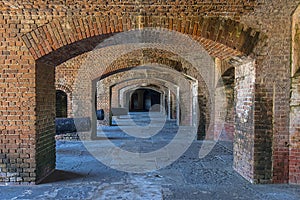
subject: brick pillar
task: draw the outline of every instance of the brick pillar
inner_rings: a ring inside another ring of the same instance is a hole
[[[254,147],[255,143],[254,130],[254,119],[253,115],[254,111],[255,91],[255,67],[253,62],[246,62],[244,63],[240,63],[236,66],[235,71],[235,114],[235,123],[234,146],[234,161],[233,166],[235,170],[250,182],[254,182],[254,166],[255,162]]]
[[[3,77],[11,77],[4,80],[5,87],[1,87],[1,95],[1,102],[3,106],[1,106],[1,140],[0,181],[3,182],[16,184],[27,183],[37,183],[50,173],[55,169],[55,142],[54,138],[55,132],[55,127],[54,123],[55,115],[55,98],[54,75],[54,67],[39,63],[35,64],[33,59],[28,55],[23,55],[26,53],[22,52],[23,56],[21,57],[23,65],[11,65],[6,71],[4,66],[1,75]],[[12,61],[13,62],[22,62],[17,60]]]
[[[112,90],[111,97],[111,107],[118,108],[116,107],[120,107],[119,98],[120,98],[119,95],[119,91],[117,91],[115,87],[110,87],[112,88],[111,92]]]
[[[256,73],[257,69],[253,61],[244,60],[239,65],[235,67],[235,123],[234,146],[234,166],[235,170],[252,183],[270,183],[274,181],[275,176],[273,172],[276,163],[273,161],[277,154],[274,152],[273,131],[273,118],[274,100],[272,94],[274,94],[273,89],[266,88],[264,82],[259,81],[260,74]]]
[[[0,56],[0,182],[7,184],[35,183],[37,179],[36,164],[36,130],[37,128],[35,123],[36,117],[36,69],[34,60],[20,38],[20,31],[15,24],[16,20],[12,20],[10,15],[0,16],[0,28],[5,27],[5,32],[1,31],[0,35],[2,42],[7,44],[2,45],[2,52]]]
[[[97,101],[96,99],[97,105],[97,109],[103,109],[104,111],[104,120],[103,120],[97,122],[101,125],[109,125],[110,121],[110,95],[109,91],[110,91],[109,87],[102,82],[103,81],[98,81],[96,87],[97,93],[96,91],[97,97]]]
[[[22,52],[19,46],[16,51],[3,51],[7,54],[0,59],[0,124],[0,182],[4,182],[8,184],[35,183],[36,179],[36,159],[36,127],[35,122],[36,118],[35,109],[36,108],[35,71],[34,61],[28,52]],[[18,57],[24,60],[18,60],[17,57]]]
[[[167,112],[168,120],[172,119],[171,118],[171,92],[169,88],[168,91],[167,96],[168,94],[167,103]]]
[[[207,125],[206,118],[207,114],[206,113],[206,99],[204,95],[203,94],[199,94],[201,95],[198,95],[199,118],[198,130],[197,137],[199,139],[205,139],[206,133],[206,127],[207,129],[206,123]]]
[[[41,62],[37,62],[36,71],[36,127],[36,171],[37,181],[41,180],[55,169],[56,154],[55,153],[55,116],[56,108],[55,102],[56,98],[55,81],[55,67],[46,64]]]
[[[179,117],[179,121],[180,125],[187,126],[193,125],[192,124],[191,118],[192,120],[192,100],[193,98],[192,93],[192,89],[191,84],[189,81],[188,83],[182,84],[180,88],[179,95],[178,93],[179,99],[179,106],[178,104],[179,109],[179,113],[177,114],[181,117]]]

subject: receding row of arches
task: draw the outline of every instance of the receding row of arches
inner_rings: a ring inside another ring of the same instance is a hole
[[[173,30],[173,19],[164,19],[172,24],[168,30],[164,29],[169,23],[158,23],[157,27],[141,27],[134,29],[135,25],[142,25],[134,22],[131,24],[131,19],[124,19],[127,23],[121,23],[121,28],[117,30],[112,28],[105,33],[99,33],[87,36],[83,39],[71,31],[64,29],[72,28],[78,19],[62,20],[63,26],[59,27],[46,25],[23,35],[22,39],[32,55],[35,66],[35,82],[36,102],[34,112],[34,142],[35,162],[34,169],[35,173],[31,181],[39,180],[46,176],[55,166],[54,117],[53,113],[56,108],[56,117],[89,117],[92,125],[88,135],[92,139],[97,136],[97,121],[95,115],[97,109],[104,109],[107,117],[102,123],[110,124],[112,108],[124,108],[130,111],[149,111],[155,104],[160,106],[159,112],[166,112],[170,119],[176,119],[179,126],[197,126],[198,138],[217,140],[221,138],[233,141],[234,167],[241,175],[251,182],[272,182],[274,177],[283,182],[288,180],[289,173],[295,177],[299,177],[294,172],[299,164],[289,165],[289,155],[298,154],[297,131],[291,135],[292,140],[287,140],[290,136],[287,132],[280,143],[274,140],[281,137],[278,130],[281,123],[289,123],[285,120],[281,104],[277,99],[285,88],[276,88],[275,79],[272,88],[268,78],[260,76],[259,68],[263,68],[265,59],[269,67],[269,61],[264,54],[264,49],[267,45],[267,36],[239,22],[227,19],[211,18],[197,18],[196,22],[193,27],[177,27],[182,33]],[[71,62],[70,67],[77,65],[76,79],[71,87],[73,91],[65,91],[57,87],[55,105],[55,93],[54,82],[55,68],[59,68],[59,64]],[[66,41],[60,42],[57,34],[51,33],[58,33]],[[296,143],[291,149],[287,141]],[[298,112],[294,105],[290,105],[292,111]],[[298,122],[295,118],[293,126],[297,128]],[[218,28],[214,29],[214,22],[218,22]],[[75,60],[81,55],[85,55],[83,59]],[[40,32],[40,37],[36,38],[36,32]],[[96,22],[96,28],[103,25]],[[126,28],[123,24],[128,24],[130,31]],[[138,15],[137,22],[143,21]],[[292,80],[298,83],[297,76]],[[197,22],[206,21],[205,25]],[[160,21],[160,17],[152,19]],[[258,54],[259,62],[255,61]],[[157,65],[155,70],[152,65]],[[281,101],[286,103],[287,99]]]

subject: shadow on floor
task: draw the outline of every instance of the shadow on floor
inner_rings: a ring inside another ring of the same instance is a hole
[[[60,170],[56,170],[52,173],[42,181],[38,184],[44,184],[58,182],[74,180],[79,179],[84,177],[84,175],[82,174],[66,171]]]

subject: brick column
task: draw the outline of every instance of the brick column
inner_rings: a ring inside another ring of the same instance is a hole
[[[235,67],[235,85],[235,123],[234,146],[234,161],[233,166],[235,170],[250,182],[254,182],[254,169],[255,161],[254,148],[255,144],[254,129],[254,118],[253,114],[254,112],[255,90],[255,68],[254,64],[251,60],[250,62],[246,62],[240,63]]]
[[[8,15],[0,15],[0,37],[2,43],[0,57],[0,182],[5,182],[5,184],[20,184],[25,183],[30,184],[35,183],[37,179],[36,164],[36,134],[37,128],[35,122],[37,118],[36,113],[37,102],[36,97],[36,72],[35,61],[19,36],[22,34],[21,29],[24,25],[17,26],[18,20],[18,16]]]
[[[55,80],[55,67],[46,64],[41,62],[37,62],[36,71],[36,171],[37,181],[41,180],[55,169],[56,154],[55,151],[55,117],[56,107],[55,103],[56,99]]]
[[[172,119],[171,118],[171,92],[169,88],[168,90],[168,94],[167,92],[168,97],[167,104],[167,112],[168,120]]]
[[[108,85],[104,84],[100,81],[98,81],[96,87],[97,87],[96,91],[97,89],[97,109],[103,109],[104,111],[104,120],[98,121],[99,124],[104,125],[109,125],[110,121],[110,94],[109,92],[110,90]]]
[[[245,60],[235,67],[235,123],[234,146],[234,166],[235,170],[252,183],[271,183],[277,178],[273,173],[274,168],[276,167],[274,159],[278,155],[274,152],[273,129],[273,122],[274,118],[273,114],[274,104],[274,99],[270,94],[274,97],[275,93],[273,90],[269,90],[264,87],[264,83],[260,81],[260,74],[257,73],[257,67],[253,61]]]

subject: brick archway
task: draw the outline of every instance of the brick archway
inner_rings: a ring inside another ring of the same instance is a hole
[[[166,109],[168,116],[169,119],[175,119],[177,118],[177,124],[179,124],[179,120],[177,117],[179,110],[180,109],[178,103],[177,105],[177,101],[179,101],[179,98],[177,94],[177,90],[179,89],[178,85],[169,81],[155,78],[148,78],[146,79],[142,77],[136,77],[136,78],[119,82],[111,87],[117,91],[118,91],[121,102],[120,102],[123,107],[129,107],[128,100],[129,99],[132,92],[133,91],[139,88],[149,88],[155,90],[160,91],[166,95],[167,95],[167,102]]]
[[[55,165],[54,139],[50,139],[53,135],[54,131],[54,127],[52,123],[54,116],[46,114],[53,112],[54,103],[51,99],[45,100],[42,95],[46,93],[50,96],[53,96],[54,83],[52,82],[54,75],[54,66],[55,66],[73,57],[92,50],[98,43],[118,32],[134,29],[138,24],[138,28],[147,27],[156,27],[165,28],[168,30],[174,30],[191,36],[205,47],[206,51],[211,55],[222,59],[238,55],[249,54],[258,41],[260,34],[250,29],[244,30],[241,24],[228,19],[210,18],[200,18],[190,23],[190,21],[177,21],[173,19],[164,20],[172,24],[169,29],[166,23],[160,24],[162,18],[144,18],[137,17],[136,20],[150,20],[149,23],[142,24],[136,23],[128,19],[124,20],[129,24],[126,29],[124,25],[119,29],[113,29],[112,26],[104,31],[108,24],[115,24],[112,20],[106,19],[106,22],[98,24],[98,34],[92,33],[92,28],[87,28],[81,24],[75,29],[68,29],[75,23],[76,18],[72,18],[72,22],[64,24],[56,20],[23,35],[22,38],[25,44],[35,61],[36,66],[37,85],[36,89],[37,99],[36,110],[37,120],[36,127],[33,131],[38,142],[34,144],[33,148],[35,161],[32,166],[27,167],[32,170],[37,169],[36,172],[31,174],[29,179],[25,179],[29,182],[36,182],[40,180],[52,171]],[[51,144],[47,150],[42,148],[47,144],[45,140],[51,140]],[[213,28],[212,24],[219,24],[218,30]],[[236,27],[230,30],[226,27]],[[103,27],[103,32],[99,32]],[[48,110],[43,110],[46,106]],[[48,127],[46,131],[43,127]],[[43,149],[43,151],[37,150],[38,149]],[[87,17],[87,21],[91,18]],[[239,41],[236,37],[240,38]]]
[[[130,30],[135,28],[129,19],[124,19],[129,24],[118,29],[114,26],[107,27],[108,24],[113,25],[107,17],[105,23],[100,23],[93,29],[95,24],[86,26],[82,25],[83,21],[88,21],[94,18],[87,18],[83,19],[74,18],[70,21],[66,20],[54,21],[22,36],[22,38],[32,55],[36,60],[38,74],[42,74],[48,70],[47,78],[46,76],[40,78],[51,80],[50,76],[53,76],[55,66],[73,57],[92,50],[102,41],[118,32]],[[148,34],[154,34],[157,27],[178,31],[184,34],[189,35],[199,42],[209,54],[222,59],[229,57],[246,54],[250,53],[255,45],[258,41],[259,33],[255,32],[250,29],[244,30],[242,25],[231,20],[221,20],[218,18],[201,18],[194,21],[193,26],[188,25],[190,22],[178,23],[168,29],[165,23],[160,26],[156,23],[145,23],[145,26],[140,24],[139,28],[144,27],[155,27],[154,32],[148,31]],[[36,152],[40,154],[37,158],[37,163],[42,166],[37,166],[38,169],[37,174],[38,179],[45,176],[53,166],[53,160],[45,159],[45,155],[50,153],[48,151]],[[42,138],[46,139],[51,137],[53,130],[47,130],[47,134],[42,127],[49,126],[44,123],[52,122],[49,115],[49,122],[40,121],[38,123],[41,130],[37,130],[38,135],[48,136]],[[51,91],[51,82],[45,83],[41,79],[40,90],[41,94],[47,91]],[[50,102],[42,101],[38,105],[41,109]],[[108,67],[104,74],[108,75],[115,70]],[[212,26],[216,21],[219,25],[218,30],[214,30]],[[38,146],[43,146],[45,142],[40,139]],[[39,114],[41,119],[46,117],[43,113]],[[157,17],[149,20],[153,21],[158,20]],[[174,24],[173,19],[169,19],[169,22]],[[76,30],[71,28],[77,25]],[[233,28],[230,30],[226,29],[229,27]],[[90,97],[87,94],[88,102]],[[65,21],[65,25],[60,23]],[[203,23],[207,25],[202,27]],[[235,34],[227,34],[230,32]],[[239,36],[239,40],[235,37]],[[97,21],[97,17],[94,22]]]
[[[177,91],[181,94],[185,93],[184,87],[187,86],[188,81],[186,79],[180,72],[176,71],[172,68],[170,64],[166,65],[154,63],[144,63],[144,66],[137,66],[129,64],[133,62],[127,62],[128,55],[129,55],[130,59],[135,60],[136,57],[130,53],[123,57],[120,57],[123,59],[118,59],[109,67],[107,71],[111,71],[109,76],[104,74],[97,83],[97,87],[101,84],[101,90],[104,94],[97,93],[97,98],[100,98],[97,101],[97,107],[102,108],[108,113],[110,109],[109,105],[111,101],[108,92],[103,91],[110,91],[110,89],[113,85],[118,84],[125,82],[129,84],[133,81],[138,80],[141,82],[149,83],[153,83],[154,80],[161,85],[167,85],[177,95]],[[182,107],[182,112],[187,111],[186,115],[183,115],[182,118],[189,115],[187,103],[181,105]],[[180,100],[182,102],[187,102],[190,96],[186,95],[181,95]],[[208,91],[203,84],[202,87],[203,90]],[[117,70],[118,68],[124,69],[123,71]],[[105,123],[108,121],[108,115]],[[178,87],[179,84],[182,87]],[[111,70],[115,68],[116,70]],[[125,62],[122,61],[126,60]]]
[[[188,62],[172,52],[164,50],[157,48],[142,48],[123,55],[119,57],[108,66],[105,71],[101,77],[102,78],[106,77],[113,74],[118,71],[130,70],[131,69],[142,65],[154,63],[168,68],[197,79],[198,83],[198,100],[200,109],[204,114],[200,117],[199,126],[199,134],[202,135],[201,137],[213,138],[213,131],[208,132],[208,128],[210,123],[213,98],[210,94],[210,89],[200,73],[197,67],[193,66]]]
[[[214,17],[198,17],[188,18],[184,20],[172,17],[138,16],[131,17],[125,16],[121,17],[114,15],[108,16],[69,17],[60,19],[56,19],[27,33],[22,36],[24,42],[34,59],[39,59],[47,55],[49,56],[48,61],[56,65],[75,56],[91,50],[97,46],[100,41],[116,33],[129,31],[136,29],[142,29],[147,27],[160,28],[179,32],[191,36],[196,40],[213,56],[221,59],[225,59],[229,57],[240,55],[249,55],[259,40],[261,34],[250,27],[246,26],[239,22],[229,19]],[[60,55],[65,51],[69,51],[68,55]]]

